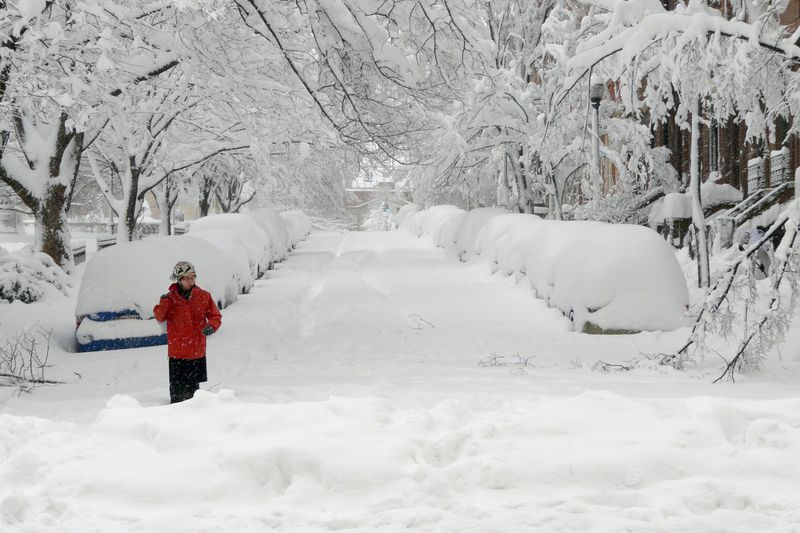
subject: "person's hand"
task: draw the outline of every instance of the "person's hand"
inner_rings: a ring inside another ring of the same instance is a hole
[[[214,333],[215,333],[215,328],[214,330],[213,326],[208,325],[203,328],[202,333],[204,336],[208,336]]]

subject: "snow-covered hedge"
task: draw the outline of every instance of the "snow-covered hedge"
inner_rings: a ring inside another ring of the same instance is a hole
[[[0,302],[7,302],[20,301],[24,303],[32,303],[40,300],[50,292],[59,292],[67,295],[69,287],[69,280],[67,274],[46,254],[25,249],[20,250],[12,254],[0,247]]]
[[[481,208],[463,214],[454,233],[457,246],[452,250],[463,259],[478,257],[506,275],[527,279],[537,296],[560,310],[573,321],[575,329],[581,331],[624,332],[673,329],[679,325],[688,305],[688,290],[685,278],[670,246],[655,232],[642,226],[593,222],[567,222],[541,219],[534,215],[512,214],[500,208]],[[449,213],[451,223],[458,216],[451,207],[438,206],[405,218],[404,226],[417,236],[442,230],[444,213]]]
[[[292,249],[299,242],[307,237],[313,228],[313,224],[310,218],[304,212],[293,210],[291,211],[285,211],[280,213],[280,217],[283,219],[287,226],[289,237],[289,244]]]

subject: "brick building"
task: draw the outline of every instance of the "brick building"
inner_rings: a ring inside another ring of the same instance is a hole
[[[718,182],[732,185],[741,191],[745,197],[762,188],[773,187],[782,182],[794,180],[794,170],[800,166],[800,140],[797,135],[786,136],[790,126],[784,119],[775,124],[775,143],[751,143],[745,141],[746,126],[736,118],[730,118],[723,123],[700,126],[700,173],[704,181],[713,171],[720,175]],[[673,116],[657,127],[653,133],[655,146],[667,146],[671,152],[671,163],[685,181],[690,173],[690,156],[691,136],[689,131],[683,130],[676,124]],[[793,32],[800,24],[800,0],[789,0],[789,4],[780,21]],[[661,0],[666,9],[674,9],[677,0]],[[717,8],[724,10],[724,5],[718,3]]]

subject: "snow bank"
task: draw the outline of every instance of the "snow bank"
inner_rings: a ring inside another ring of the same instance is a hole
[[[571,397],[514,397],[472,393],[425,404],[385,399],[378,393],[371,397],[330,397],[319,401],[243,402],[226,388],[217,393],[199,391],[193,400],[172,406],[144,407],[132,396],[115,396],[89,425],[0,413],[0,512],[0,530],[50,533],[94,531],[383,532],[416,531],[474,533],[501,532],[553,532],[796,531],[800,490],[798,399],[733,400],[708,396],[673,399],[627,398],[610,392],[590,391]]]
[[[484,208],[465,213],[457,230],[457,253],[463,258],[476,256],[504,274],[527,278],[536,295],[560,310],[573,321],[575,329],[583,331],[617,331],[668,330],[676,328],[688,308],[689,296],[686,280],[670,246],[658,234],[647,228],[634,225],[542,220],[536,215],[512,214],[497,208]],[[419,236],[438,226],[443,213],[453,212],[449,205],[418,212],[406,220],[406,226]]]

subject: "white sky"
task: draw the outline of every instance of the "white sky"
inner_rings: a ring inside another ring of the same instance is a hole
[[[788,340],[760,372],[739,377],[737,384],[709,384],[719,374],[720,361],[711,359],[682,373],[654,365],[623,373],[593,372],[595,362],[622,363],[640,354],[674,350],[686,339],[687,329],[626,336],[590,336],[571,332],[563,315],[533,297],[529,289],[479,263],[463,264],[403,230],[371,233],[315,232],[276,270],[224,312],[222,329],[209,339],[209,381],[194,401],[168,406],[166,347],[81,354],[68,353],[62,346],[73,339],[75,296],[31,305],[0,305],[0,333],[4,338],[35,320],[56,330],[48,377],[67,382],[20,395],[0,387],[0,531],[17,532],[375,531],[498,532],[545,531],[793,531],[800,525],[800,405],[796,389],[800,370],[800,330],[795,323]],[[513,363],[518,353],[529,365],[481,366],[496,354]]]

